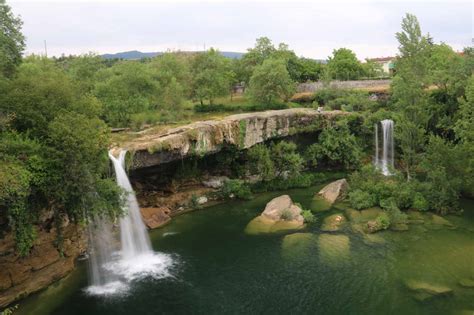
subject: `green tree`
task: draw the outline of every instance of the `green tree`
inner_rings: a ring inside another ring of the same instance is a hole
[[[0,0],[0,73],[7,77],[11,77],[15,69],[22,61],[22,54],[25,47],[25,38],[21,31],[22,25],[23,24],[20,18],[15,16],[12,12],[10,7],[6,4],[5,0]]]
[[[142,63],[133,61],[124,61],[117,63],[112,67],[98,71],[98,82],[94,89],[94,94],[104,105],[104,117],[107,122],[114,126],[129,126],[132,114],[142,112],[151,109],[158,109],[159,84],[153,77],[152,72],[148,66]]]
[[[204,100],[208,100],[211,105],[212,105],[216,97],[223,96],[229,93],[229,89],[231,77],[229,61],[216,50],[212,48],[208,51],[197,55],[192,62],[191,66],[192,82],[192,96],[199,100],[201,104],[204,104]]]
[[[363,70],[362,66],[360,62],[357,58],[354,52],[349,49],[345,48],[341,48],[333,51],[333,56],[329,58],[327,65],[328,70],[330,75],[332,79],[341,80],[355,80],[359,78],[362,74]]]
[[[423,36],[417,18],[413,15],[407,14],[402,22],[402,32],[399,32],[395,35],[399,42],[399,55],[396,62],[396,74],[392,81],[392,96],[394,103],[400,114],[400,118],[397,122],[396,135],[402,151],[402,158],[407,177],[409,180],[420,159],[418,155],[423,148],[424,140],[429,117],[427,112],[429,101],[426,89],[429,83],[428,68],[428,59],[431,48],[428,36]]]
[[[253,174],[257,174],[261,176],[262,180],[267,181],[272,180],[275,176],[275,167],[273,162],[271,153],[269,148],[268,148],[263,144],[259,144],[249,149],[248,154],[248,164],[252,173]]]
[[[299,62],[300,70],[300,76],[298,79],[299,82],[316,81],[317,81],[322,77],[323,69],[324,67],[322,63],[312,59],[304,58],[300,58],[298,62]]]
[[[258,103],[265,104],[272,104],[281,100],[286,101],[292,96],[295,90],[295,85],[290,76],[286,68],[284,60],[278,59],[266,59],[262,65],[256,67],[250,80],[249,93],[252,100]]]
[[[281,141],[271,146],[270,150],[271,152],[271,156],[276,174],[279,177],[294,177],[300,174],[304,166],[304,160],[296,150],[297,148],[296,144],[292,142]]]
[[[309,146],[306,152],[306,159],[312,167],[316,167],[318,165],[323,165],[327,167],[338,167],[342,166],[347,169],[356,169],[360,164],[360,160],[362,155],[362,151],[354,135],[351,134],[346,124],[340,124],[342,125],[327,128],[322,131],[318,138],[317,142]]]

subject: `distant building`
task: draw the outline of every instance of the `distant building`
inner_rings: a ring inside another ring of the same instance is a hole
[[[381,65],[382,69],[384,73],[392,75],[394,73],[395,61],[396,58],[394,57],[383,57],[379,58],[373,58],[368,60],[371,61]]]

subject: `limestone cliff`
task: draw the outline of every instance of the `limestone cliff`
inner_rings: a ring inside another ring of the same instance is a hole
[[[8,234],[3,238],[0,239],[0,309],[30,294],[45,288],[49,285],[67,275],[74,267],[75,259],[86,250],[86,239],[83,230],[72,224],[63,229],[63,250],[61,254],[55,246],[56,238],[56,233],[54,229],[49,231],[43,230],[38,230],[38,236],[29,256],[21,258],[15,250],[15,245],[12,234]]]
[[[319,122],[323,124],[345,113],[340,111],[329,111],[319,112],[313,109],[302,108],[275,110],[262,112],[239,114],[228,116],[220,120],[213,120],[196,122],[188,125],[168,130],[164,133],[142,136],[121,146],[134,154],[129,168],[138,169],[153,166],[194,155],[204,155],[219,152],[224,146],[232,145],[244,149],[250,148],[254,145],[270,139],[283,137],[306,130],[305,128]]]

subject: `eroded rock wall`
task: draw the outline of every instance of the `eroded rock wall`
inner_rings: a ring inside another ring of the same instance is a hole
[[[276,110],[261,112],[240,114],[228,116],[221,120],[215,120],[203,121],[172,129],[160,134],[146,135],[122,145],[123,148],[133,153],[130,169],[137,169],[149,167],[195,155],[202,156],[220,151],[223,147],[233,145],[242,149],[246,149],[270,139],[284,137],[304,130],[304,127],[313,124],[316,120],[328,121],[346,113],[339,111],[331,111],[319,112],[313,109],[295,108],[296,109]]]
[[[66,276],[69,272],[73,270],[76,258],[86,250],[86,238],[83,230],[72,224],[64,228],[63,235],[63,252],[58,251],[55,245],[57,237],[54,229],[48,231],[39,229],[37,238],[30,254],[26,257],[20,257],[15,250],[15,245],[12,234],[7,234],[4,238],[0,239],[0,309],[12,303],[33,293],[45,288],[54,282]]]

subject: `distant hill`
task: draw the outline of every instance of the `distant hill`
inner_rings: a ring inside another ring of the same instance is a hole
[[[122,52],[111,54],[103,54],[102,57],[106,59],[118,59],[133,60],[137,60],[145,58],[150,58],[163,54],[163,52],[142,52],[134,50],[132,51]],[[235,59],[240,59],[243,55],[245,53],[235,52],[231,52],[221,51],[223,52],[219,52],[225,57]],[[190,51],[187,53],[194,53],[197,51]]]

